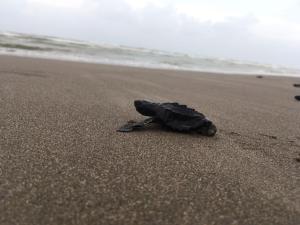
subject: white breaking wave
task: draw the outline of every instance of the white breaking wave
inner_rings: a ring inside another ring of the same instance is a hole
[[[0,54],[6,54],[22,56],[45,58],[89,62],[105,64],[122,65],[150,68],[185,70],[208,72],[244,74],[259,74],[270,75],[293,76],[300,76],[300,69],[289,68],[265,64],[253,63],[241,61],[216,58],[208,58],[178,53],[173,53],[164,51],[113,45],[105,44],[97,44],[75,40],[69,40],[60,38],[25,34],[6,32],[0,33]]]

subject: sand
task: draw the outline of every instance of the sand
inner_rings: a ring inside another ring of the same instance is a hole
[[[193,72],[141,69],[135,68],[4,56],[0,56],[0,225],[25,224],[35,225],[74,224],[173,224],[284,224],[299,224],[300,218],[299,163],[296,159],[300,153],[300,104],[294,98],[300,91],[292,85],[299,82],[300,78],[266,77],[259,79],[253,76],[224,75]],[[135,133],[119,133],[115,130],[130,119],[138,120],[144,118],[136,112],[133,106],[134,99],[144,99],[156,101],[177,101],[195,108],[209,117],[219,128],[217,135],[213,138],[164,131],[156,127]]]

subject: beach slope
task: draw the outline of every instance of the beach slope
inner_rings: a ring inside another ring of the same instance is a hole
[[[299,94],[299,90],[293,86],[300,78],[277,77],[265,76],[262,80],[252,76],[224,75],[192,72],[144,69],[7,56],[0,57],[0,225],[21,224],[42,225],[53,224],[171,224],[285,224],[300,224],[299,164],[296,159],[300,153],[300,103],[294,100],[294,95]],[[164,131],[155,126],[147,130],[130,133],[119,133],[115,130],[129,120],[143,119],[134,109],[133,103],[134,99],[145,99],[159,102],[174,101],[186,104],[207,115],[218,127],[217,135],[211,138]]]

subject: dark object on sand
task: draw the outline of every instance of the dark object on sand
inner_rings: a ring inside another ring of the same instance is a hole
[[[263,78],[263,76],[262,75],[258,75],[258,76],[255,77],[257,78]]]
[[[300,96],[295,96],[295,99],[299,101],[300,101]]]
[[[300,153],[299,153],[297,158],[295,158],[296,163],[297,162],[300,162]]]
[[[214,136],[217,131],[216,126],[202,114],[193,109],[189,108],[185,105],[181,105],[177,103],[154,103],[143,100],[136,100],[134,103],[136,110],[143,115],[150,117],[145,120],[140,122],[130,121],[122,127],[117,130],[123,132],[130,132],[134,130],[146,127],[149,123],[157,123],[165,127],[175,131],[182,132],[195,132],[203,135],[210,136]]]
[[[296,87],[300,87],[300,84],[295,84],[292,86]]]

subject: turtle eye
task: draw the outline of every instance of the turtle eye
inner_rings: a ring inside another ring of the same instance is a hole
[[[208,127],[212,125],[212,122],[206,118],[204,120],[203,126]]]

